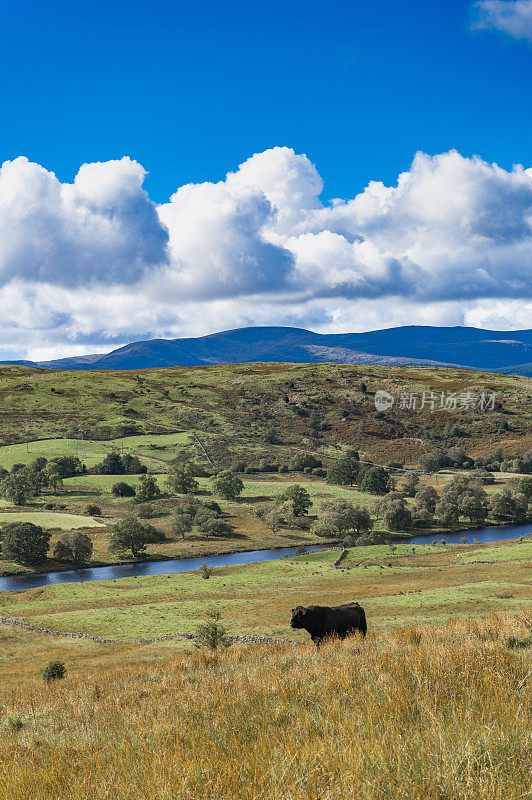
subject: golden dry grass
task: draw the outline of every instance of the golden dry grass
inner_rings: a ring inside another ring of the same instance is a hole
[[[521,800],[528,796],[531,763],[530,692],[531,673],[527,647],[510,646],[529,642],[532,629],[530,612],[513,615],[498,615],[479,621],[458,621],[441,628],[426,626],[401,629],[390,635],[331,643],[318,652],[311,646],[236,646],[216,656],[205,651],[180,653],[162,661],[77,671],[49,686],[34,678],[22,686],[10,685],[0,690],[0,797],[12,800],[207,800],[225,798],[244,800],[395,800],[402,797],[411,800]]]

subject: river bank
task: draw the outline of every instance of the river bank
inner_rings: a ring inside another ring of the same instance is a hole
[[[200,569],[204,563],[212,568],[275,560],[296,555],[299,548],[304,547],[310,552],[334,549],[340,542],[328,541],[326,545],[302,543],[290,547],[274,548],[213,554],[194,557],[165,559],[154,559],[135,562],[95,565],[73,569],[62,569],[38,573],[7,575],[0,578],[0,591],[28,590],[56,583],[82,582],[100,580],[116,580],[122,578],[181,573]],[[475,540],[480,543],[503,541],[526,536],[532,533],[532,524],[526,523],[518,525],[503,525],[441,533],[432,532],[428,534],[397,538],[397,543],[428,544],[458,544],[465,534],[474,535]]]

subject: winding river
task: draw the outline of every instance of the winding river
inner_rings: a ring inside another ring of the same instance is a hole
[[[51,584],[101,580],[116,580],[122,578],[180,573],[199,569],[204,562],[211,567],[228,566],[280,559],[296,555],[296,547],[278,549],[247,551],[226,554],[180,559],[175,559],[76,569],[29,575],[11,576],[0,578],[0,590],[24,590],[46,586]],[[477,541],[481,542],[502,541],[532,534],[532,523],[517,525],[490,527],[469,531],[440,535],[434,534],[415,536],[404,541],[410,544],[429,544],[433,542],[459,543],[464,536],[469,542]],[[332,548],[330,544],[307,546],[307,552]]]

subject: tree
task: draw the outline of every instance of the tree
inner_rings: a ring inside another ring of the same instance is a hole
[[[220,515],[214,510],[205,506],[202,506],[197,509],[194,520],[195,523],[199,529],[203,530],[205,525],[213,519],[217,519]]]
[[[342,499],[338,499],[332,503],[323,503],[320,509],[320,521],[333,526],[337,530],[340,535],[344,535],[351,530],[356,531],[357,535],[361,531],[369,531],[373,526],[370,514],[367,508],[354,505],[348,501]]]
[[[306,454],[296,453],[290,460],[288,465],[290,470],[298,471],[302,471],[306,468],[318,468],[322,466],[322,461],[310,454]]]
[[[87,470],[78,457],[74,456],[61,456],[53,459],[51,462],[59,472],[62,478],[74,477],[85,472]]]
[[[272,533],[276,534],[279,529],[280,529],[282,520],[279,512],[274,508],[270,508],[266,513],[263,518],[263,520],[268,527],[272,530]]]
[[[47,485],[51,487],[54,494],[58,494],[58,489],[63,486],[62,473],[58,465],[51,460],[42,471],[42,473]]]
[[[414,471],[412,472],[408,472],[405,477],[403,482],[402,491],[406,497],[414,497],[418,488],[420,477],[419,472]]]
[[[175,465],[167,477],[166,484],[172,493],[181,494],[193,494],[199,491],[199,485],[193,476],[192,466],[188,463],[181,465]]]
[[[446,454],[447,458],[451,461],[453,466],[461,467],[467,459],[467,455],[463,448],[456,446],[447,449]]]
[[[171,531],[174,536],[179,536],[184,539],[186,534],[192,530],[194,519],[191,515],[178,511],[175,512],[171,525]]]
[[[220,472],[214,479],[213,482],[214,490],[226,500],[233,500],[237,499],[243,490],[244,485],[240,478],[229,470]]]
[[[0,491],[3,496],[15,505],[23,505],[31,498],[39,493],[39,486],[32,478],[31,474],[25,468],[15,472],[12,472],[5,477],[0,486]]]
[[[133,486],[130,485],[125,482],[121,481],[114,484],[111,490],[112,494],[116,497],[131,497],[135,496],[136,492]]]
[[[87,562],[91,559],[93,550],[93,545],[92,541],[88,535],[78,532],[72,534],[70,539],[75,561],[79,563],[83,563]]]
[[[64,561],[73,561],[79,563],[86,563],[91,559],[93,550],[93,544],[89,536],[79,532],[65,534],[60,537],[55,546],[54,551],[54,558]]]
[[[436,504],[439,498],[437,491],[431,486],[424,486],[415,493],[415,501],[416,505],[425,505],[431,514],[435,513]]]
[[[498,520],[506,520],[518,522],[525,520],[527,515],[528,499],[524,494],[514,495],[507,488],[500,492],[494,493],[490,496],[489,503],[493,517]]]
[[[313,503],[307,490],[296,484],[290,486],[277,496],[276,500],[276,504],[281,505],[285,503],[290,503],[295,517],[303,516],[306,515]]]
[[[361,483],[361,487],[363,491],[373,494],[384,494],[388,492],[389,473],[386,469],[380,466],[373,466],[364,472]]]
[[[123,460],[120,454],[115,452],[111,452],[98,464],[94,468],[95,473],[100,474],[120,475],[126,472]]]
[[[126,453],[121,456],[125,474],[143,474],[147,473],[147,467],[142,463],[138,457]]]
[[[136,493],[136,502],[141,503],[148,502],[157,498],[162,494],[157,483],[156,478],[152,475],[143,474],[140,478],[138,487]]]
[[[141,523],[144,530],[145,543],[159,543],[165,540],[165,536],[164,532],[157,528],[147,523]]]
[[[48,551],[51,535],[41,527],[30,522],[14,522],[6,524],[3,528],[2,553],[3,559],[13,561],[17,563],[32,566],[38,565],[44,561]]]
[[[373,526],[369,510],[364,506],[356,505],[354,511],[352,518],[353,526],[357,534],[371,530]]]
[[[384,514],[384,523],[387,529],[391,531],[400,531],[409,530],[413,524],[411,510],[406,505],[406,501],[403,499],[396,500],[389,504]]]
[[[433,520],[433,512],[426,503],[416,498],[412,512],[412,521],[414,526],[425,527],[431,524]]]
[[[439,454],[433,452],[422,455],[420,459],[420,466],[423,471],[429,473],[436,472],[440,469],[441,465],[441,460]]]
[[[435,509],[436,515],[440,522],[446,526],[455,524],[458,522],[460,515],[460,508],[456,499],[442,497],[438,502]]]
[[[311,533],[319,537],[324,538],[329,538],[334,539],[338,537],[338,530],[330,520],[326,519],[321,519],[312,524]]]
[[[345,485],[352,486],[356,481],[359,469],[359,461],[353,458],[347,457],[336,460],[331,463],[327,470],[326,480],[328,484]]]
[[[464,516],[468,517],[471,522],[482,523],[485,519],[487,515],[487,510],[485,504],[481,501],[479,497],[471,494],[464,494],[460,500],[460,508],[461,512]]]
[[[518,491],[526,496],[528,500],[532,500],[532,477],[523,477],[519,479],[518,486]]]
[[[145,552],[147,543],[146,526],[139,522],[139,520],[133,517],[128,517],[113,526],[113,532],[110,538],[109,549],[112,552],[125,552],[129,550],[135,558]]]

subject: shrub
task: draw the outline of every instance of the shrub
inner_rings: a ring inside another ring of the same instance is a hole
[[[201,575],[203,579],[209,579],[211,576],[213,571],[211,567],[208,566],[206,562],[203,562],[200,569]]]
[[[215,536],[230,536],[234,533],[232,526],[228,523],[221,519],[217,518],[213,518],[206,523],[203,528],[204,532],[210,535]]]
[[[93,504],[89,504],[85,509],[85,514],[89,516],[101,516],[101,508],[97,505]]]
[[[125,482],[118,482],[113,485],[111,490],[112,494],[116,497],[131,497],[135,496],[136,492],[133,486],[130,485]]]
[[[66,668],[63,662],[59,660],[49,662],[43,671],[42,676],[44,681],[47,682],[64,678],[66,672]]]
[[[221,646],[227,648],[231,643],[228,638],[226,629],[220,621],[221,615],[219,611],[214,611],[209,614],[210,619],[206,622],[199,625],[196,630],[196,639],[194,644],[197,648],[206,647],[214,651]]]

